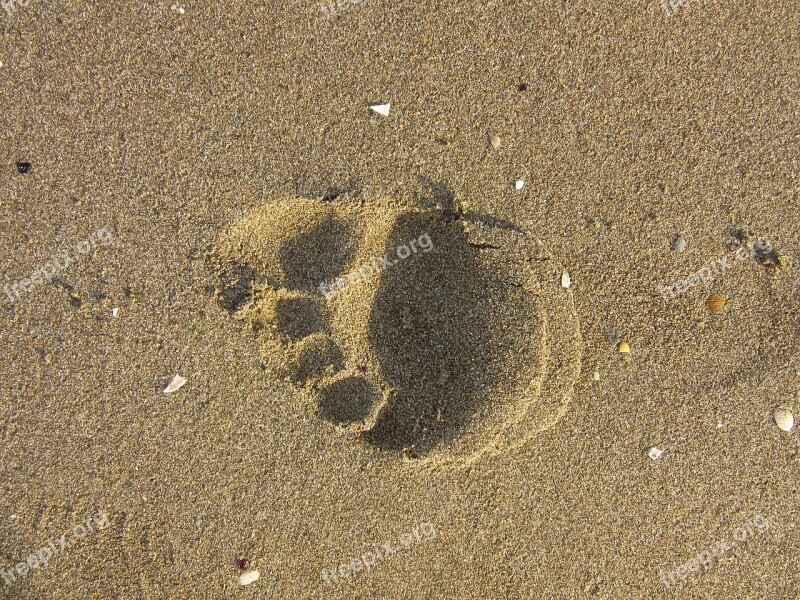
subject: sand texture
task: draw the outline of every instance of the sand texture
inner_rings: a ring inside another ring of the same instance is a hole
[[[504,0],[481,2],[123,3],[16,1],[1,10],[0,201],[2,388],[0,399],[0,599],[570,599],[709,598],[800,599],[800,71],[800,4],[793,2]]]

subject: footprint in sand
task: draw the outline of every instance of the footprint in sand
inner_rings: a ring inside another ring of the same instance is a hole
[[[516,226],[489,217],[425,208],[391,197],[358,205],[283,197],[255,210],[220,234],[210,255],[219,272],[218,298],[222,306],[253,327],[266,365],[294,382],[318,417],[380,449],[435,459],[468,459],[514,447],[557,421],[566,408],[580,365],[580,334],[570,292],[559,285],[562,268]]]

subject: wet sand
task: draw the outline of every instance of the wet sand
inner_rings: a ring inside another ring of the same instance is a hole
[[[800,10],[790,1],[761,5],[690,2],[667,15],[659,3],[489,2],[480,7],[451,3],[362,1],[327,20],[318,3],[219,6],[122,3],[116,6],[34,2],[3,12],[0,200],[3,376],[0,410],[0,598],[800,598],[799,431],[781,431],[772,412],[781,406],[800,416],[800,239],[799,184]],[[348,282],[333,299],[318,288],[391,251],[400,261],[386,270]],[[420,250],[405,260],[396,252],[413,239]],[[167,395],[163,391],[177,373],[188,383]],[[239,574],[253,569],[261,578],[241,587]],[[706,304],[710,294],[727,300],[715,313]],[[392,103],[387,117],[368,109],[376,103]],[[322,348],[308,363],[306,345]]]

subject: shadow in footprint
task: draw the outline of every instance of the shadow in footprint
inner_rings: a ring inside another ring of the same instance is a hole
[[[457,215],[461,219],[479,222],[488,227],[502,229],[522,233],[521,229],[513,223],[497,217],[464,209],[456,203],[454,192],[442,183],[421,175],[419,181],[430,190],[431,198],[417,196],[418,201],[427,208],[441,210],[445,216]]]
[[[220,287],[220,292],[218,302],[222,308],[232,314],[238,311],[252,296],[252,284],[259,280],[258,274],[251,268],[245,265],[235,264],[223,277],[223,281]]]
[[[296,298],[285,298],[278,301],[275,309],[276,329],[291,339],[299,340],[317,332],[327,330],[326,321],[320,305],[310,298],[300,297]]]
[[[331,280],[342,273],[355,256],[356,249],[353,236],[349,226],[343,222],[331,217],[310,231],[293,239],[281,249],[280,259],[288,287],[312,291],[317,289],[320,284]]]
[[[511,339],[505,331],[515,329],[516,323],[498,322],[495,307],[522,301],[519,289],[514,293],[481,265],[477,250],[468,243],[460,224],[437,213],[409,213],[399,219],[387,242],[387,249],[427,233],[433,242],[433,249],[396,264],[383,273],[368,324],[370,341],[387,382],[393,389],[393,397],[382,409],[373,428],[363,434],[365,441],[385,449],[411,447],[424,452],[453,439],[490,402],[489,391],[494,388],[498,377],[495,367],[511,349]]]
[[[376,391],[369,382],[359,377],[349,377],[331,384],[324,389],[318,401],[320,416],[325,420],[339,424],[344,423],[350,423],[364,420],[368,416],[377,397]]]
[[[321,334],[312,334],[299,343],[296,350],[297,354],[294,360],[289,361],[290,377],[295,383],[304,383],[312,379],[319,378],[327,371],[338,372],[343,368],[343,357],[340,349],[330,338]]]

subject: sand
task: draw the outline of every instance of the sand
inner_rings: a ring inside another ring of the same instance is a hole
[[[800,164],[800,12],[794,3],[689,2],[666,11],[659,2],[443,3],[367,0],[324,13],[318,4],[96,4],[30,2],[2,12],[2,170],[3,395],[0,404],[0,598],[800,598],[800,436],[777,427],[773,412],[781,406],[800,416]],[[726,299],[715,312],[706,303],[711,295]],[[188,383],[165,395],[176,374]],[[388,117],[369,109],[390,102]]]

